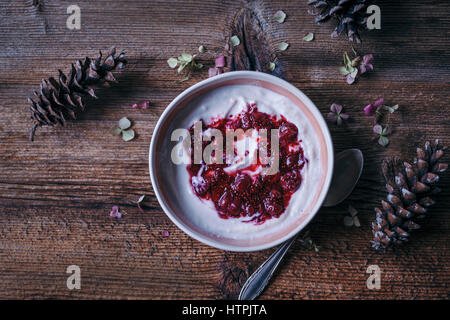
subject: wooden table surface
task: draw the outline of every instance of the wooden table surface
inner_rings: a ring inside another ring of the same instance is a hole
[[[233,19],[242,7],[256,13],[271,47],[284,40],[290,44],[288,51],[276,53],[285,78],[308,95],[325,116],[333,102],[341,103],[354,120],[345,127],[330,126],[336,152],[349,148],[360,148],[364,153],[365,165],[361,180],[350,197],[338,207],[321,209],[311,224],[311,237],[320,249],[317,254],[296,242],[262,298],[267,299],[428,299],[449,298],[449,226],[450,177],[444,174],[440,183],[443,189],[426,225],[403,247],[383,254],[374,252],[370,246],[373,209],[386,194],[380,168],[383,157],[396,155],[410,161],[415,156],[415,147],[430,139],[440,138],[444,145],[450,145],[449,97],[450,57],[450,1],[382,1],[382,29],[362,34],[363,44],[355,46],[361,53],[374,53],[375,71],[349,87],[338,73],[344,51],[351,51],[351,44],[345,38],[329,39],[333,25],[316,26],[305,1],[232,1],[228,0],[168,1],[75,1],[81,9],[81,31],[66,28],[67,8],[73,1],[42,0],[40,9],[33,8],[33,0],[5,0],[0,3],[0,298],[38,299],[53,298],[223,299],[236,298],[244,281],[275,249],[251,253],[233,253],[212,248],[190,238],[167,218],[155,198],[148,173],[148,151],[153,129],[160,115],[173,98],[191,85],[207,77],[206,69],[185,83],[175,83],[181,77],[167,67],[166,59],[184,52],[195,52],[200,44],[208,48],[200,61],[209,66],[215,57],[225,52]],[[130,63],[117,77],[121,83],[98,93],[102,98],[89,104],[89,109],[76,121],[62,127],[38,129],[34,143],[28,140],[29,110],[26,99],[39,86],[41,79],[56,75],[58,68],[67,71],[69,64],[87,55],[94,57],[99,49],[107,51],[111,44],[126,50]],[[390,145],[384,148],[371,141],[372,120],[363,113],[363,106],[381,97],[390,105],[399,104],[401,109],[392,117],[393,132]],[[125,143],[110,133],[110,128],[125,116],[132,120],[137,139]],[[68,290],[66,267],[77,264],[81,269],[81,290]],[[369,290],[366,285],[368,265],[378,265],[381,270],[381,289]],[[362,227],[345,227],[343,221],[350,203],[358,210]],[[148,195],[149,205],[142,214],[133,203],[142,194]],[[114,204],[128,213],[123,219],[115,220],[108,215]],[[283,25],[275,22],[271,17],[280,8],[289,15]],[[129,105],[149,99],[152,106],[146,110],[134,110]],[[308,43],[301,39],[311,31],[317,39]],[[165,229],[171,234],[167,237],[161,235]]]

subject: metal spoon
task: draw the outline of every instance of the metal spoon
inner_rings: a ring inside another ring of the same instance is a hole
[[[362,152],[358,149],[347,149],[336,155],[332,180],[329,191],[322,205],[325,207],[335,206],[344,200],[350,195],[357,183],[361,175],[364,162]],[[242,288],[238,300],[252,300],[259,296],[267,285],[277,267],[292,244],[298,236],[298,234],[285,242],[257,269],[247,280]]]

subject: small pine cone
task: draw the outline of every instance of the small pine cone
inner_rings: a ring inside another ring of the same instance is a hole
[[[387,201],[381,201],[382,208],[375,208],[376,218],[372,225],[372,229],[374,237],[371,245],[377,250],[384,249],[393,244],[399,244],[408,240],[410,232],[420,228],[420,225],[416,222],[428,214],[428,207],[432,206],[435,202],[430,196],[439,192],[441,190],[435,186],[439,179],[439,174],[447,170],[448,164],[440,162],[446,148],[439,145],[439,139],[433,145],[427,141],[424,149],[417,148],[417,157],[412,164],[401,161],[397,158],[383,160],[382,169],[386,183],[386,187],[388,192]]]
[[[100,86],[109,86],[109,83],[116,81],[111,71],[124,66],[128,62],[124,59],[125,51],[116,56],[116,50],[113,46],[108,54],[102,61],[102,54],[99,50],[99,55],[94,61],[87,57],[82,61],[80,60],[72,65],[67,77],[60,69],[58,80],[52,77],[47,80],[43,79],[39,91],[33,91],[36,97],[36,101],[30,98],[28,100],[30,104],[31,118],[33,123],[30,132],[30,140],[33,141],[36,128],[45,125],[53,126],[57,124],[64,125],[67,119],[76,119],[76,112],[85,110],[85,97],[90,96],[97,99],[93,87]]]
[[[330,37],[336,37],[344,32],[348,37],[350,41],[361,42],[359,31],[366,28],[367,16],[367,8],[372,1],[368,0],[308,0],[308,4],[320,9],[320,11],[315,20],[318,24],[328,21],[333,17],[337,19],[337,25]]]

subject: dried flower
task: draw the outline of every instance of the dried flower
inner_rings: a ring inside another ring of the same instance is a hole
[[[200,45],[198,49],[199,52],[202,53],[206,52],[206,48],[202,45]]]
[[[363,57],[361,64],[359,66],[359,70],[360,76],[368,71],[373,71],[374,68],[372,63],[374,56],[373,58],[373,54],[368,54],[364,56]]]
[[[212,77],[218,75],[220,73],[220,69],[218,68],[209,68],[208,71],[208,77]]]
[[[286,15],[282,10],[280,10],[276,12],[273,17],[274,17],[274,18],[277,22],[282,23],[285,21]]]
[[[110,213],[110,217],[116,218],[118,219],[122,218],[122,213],[119,212],[119,207],[117,206],[113,206],[111,211]]]
[[[342,106],[335,103],[333,103],[330,108],[330,112],[327,117],[330,122],[335,123],[339,126],[340,125],[342,124],[344,120],[347,120],[351,117],[347,114],[343,113],[342,114],[343,108]]]
[[[122,133],[122,139],[127,142],[128,141],[132,140],[135,136],[135,134],[134,130],[130,129],[128,130],[123,130]]]
[[[226,57],[222,55],[222,56],[217,57],[215,60],[215,67],[218,68],[222,68],[226,66]]]
[[[276,67],[276,64],[274,62],[270,62],[269,65],[269,69],[270,71],[274,71]]]
[[[302,39],[306,42],[309,42],[313,40],[314,40],[314,35],[313,33],[309,33]]]
[[[148,109],[149,105],[150,105],[150,101],[144,101],[139,103],[135,103],[130,107],[133,109]]]
[[[364,109],[365,114],[369,116],[373,116],[379,108],[383,105],[385,99],[381,98],[377,100],[374,103],[367,105]]]
[[[212,77],[216,75],[221,74],[224,72],[223,68],[227,66],[227,62],[226,57],[222,55],[222,56],[217,57],[215,60],[215,67],[213,68],[209,68],[208,73],[208,77]]]
[[[344,224],[346,227],[350,227],[354,225],[354,226],[359,227],[361,226],[359,219],[357,216],[358,212],[352,205],[349,205],[348,210],[348,211],[350,214],[350,216],[345,216],[344,219]]]
[[[374,116],[374,124],[373,131],[376,135],[373,138],[373,140],[378,140],[378,143],[383,146],[387,146],[389,143],[389,139],[386,137],[391,134],[391,130],[388,126],[390,118],[390,115],[399,109],[399,105],[389,106],[384,105],[384,99],[380,98],[373,103],[366,106],[364,109],[365,114],[369,116]],[[384,128],[380,123],[387,111],[388,118],[387,123]]]
[[[167,230],[163,230],[162,232],[162,236],[164,237],[168,237],[170,235],[168,231]]]
[[[314,250],[316,253],[319,252],[319,248],[310,237],[310,232],[311,231],[307,230],[300,241],[301,241],[302,246],[310,250]]]
[[[373,55],[371,54],[366,55],[362,58],[357,55],[356,51],[352,48],[355,57],[351,60],[347,52],[344,52],[344,66],[339,68],[340,73],[345,76],[348,84],[353,84],[359,76],[365,73],[369,70],[373,70],[372,59],[373,61]]]
[[[170,68],[176,68],[177,64],[178,66],[179,61],[175,58],[171,57],[173,58],[169,58],[167,61],[168,64]]]
[[[240,40],[238,36],[234,35],[231,38],[231,42],[233,46],[237,46],[240,45]]]
[[[203,68],[203,64],[197,62],[195,59],[197,55],[192,55],[188,53],[183,53],[177,58],[173,58],[173,57],[167,60],[169,67],[173,69],[177,67],[178,65],[177,73],[181,73],[186,67],[188,71],[188,74],[185,79],[182,80],[184,81],[178,81],[178,83],[188,80],[191,72]]]
[[[289,44],[285,42],[281,42],[278,46],[278,49],[281,51],[285,51],[289,46]]]
[[[389,143],[389,139],[387,137],[391,132],[390,128],[386,127],[383,128],[380,124],[376,124],[373,128],[373,133],[374,131],[375,135],[373,139],[378,139],[378,143],[382,146],[386,147]]]
[[[119,123],[118,127],[111,128],[114,135],[120,135],[121,133],[123,141],[128,141],[132,140],[135,136],[135,134],[134,130],[130,129],[129,129],[131,125],[131,121],[125,117],[124,117],[119,120]]]
[[[394,113],[397,109],[398,111],[399,105],[397,104],[391,107],[389,106],[384,106],[384,109],[388,111],[390,113]]]

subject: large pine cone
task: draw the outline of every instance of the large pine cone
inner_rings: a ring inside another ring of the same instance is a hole
[[[361,42],[359,31],[366,28],[367,16],[367,7],[369,6],[370,0],[308,0],[308,4],[320,9],[320,11],[315,20],[318,24],[328,21],[330,18],[335,17],[338,23],[331,36],[336,37],[343,32],[347,35],[350,41]]]
[[[428,140],[425,144],[425,149],[417,148],[417,157],[412,164],[400,161],[397,157],[383,161],[382,168],[383,174],[386,181],[386,187],[388,192],[387,201],[382,201],[382,209],[375,208],[376,214],[376,219],[372,224],[372,230],[374,235],[374,239],[371,244],[376,250],[383,249],[393,244],[398,244],[407,241],[409,236],[410,231],[420,228],[418,220],[423,219],[427,214],[428,207],[432,206],[435,202],[430,196],[439,192],[441,190],[434,185],[439,179],[439,174],[447,170],[448,164],[440,162],[446,148],[439,145],[439,139],[432,145]]]
[[[117,68],[122,68],[127,62],[124,58],[125,52],[121,52],[117,57],[115,47],[112,47],[108,55],[103,60],[101,51],[99,51],[99,55],[94,61],[87,57],[83,61],[79,60],[74,65],[73,63],[67,77],[60,69],[58,80],[56,80],[52,77],[47,80],[43,79],[39,91],[33,91],[36,97],[36,101],[30,98],[28,100],[31,106],[31,118],[33,123],[30,133],[30,140],[33,141],[36,128],[40,126],[48,125],[52,126],[58,124],[64,125],[67,119],[76,119],[76,112],[85,110],[85,97],[89,96],[97,98],[94,92],[93,87],[100,85],[108,86],[110,82],[117,82],[111,71]]]

